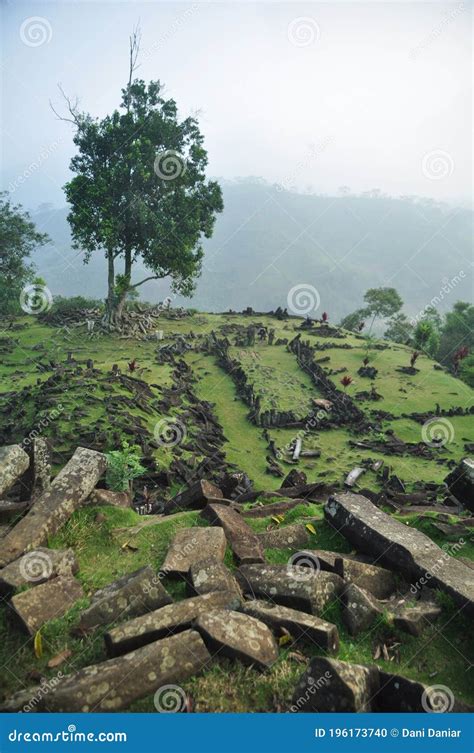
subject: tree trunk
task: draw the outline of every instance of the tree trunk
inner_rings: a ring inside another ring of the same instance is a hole
[[[115,280],[114,257],[112,250],[108,250],[107,254],[108,268],[108,292],[106,306],[106,314],[105,321],[112,324],[114,318]]]

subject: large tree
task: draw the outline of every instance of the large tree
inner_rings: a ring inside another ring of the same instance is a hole
[[[127,297],[146,281],[170,277],[173,291],[190,296],[200,271],[203,253],[201,244],[202,238],[211,236],[216,216],[223,208],[222,195],[218,182],[206,180],[207,155],[196,119],[189,117],[179,121],[176,101],[162,97],[163,87],[159,81],[146,82],[134,78],[139,47],[139,36],[135,31],[130,40],[130,61],[128,82],[122,93],[120,109],[100,120],[79,111],[77,104],[66,98],[71,121],[76,128],[74,140],[79,152],[71,160],[71,169],[76,175],[64,188],[71,207],[69,218],[74,244],[85,251],[86,262],[94,251],[104,251],[108,264],[107,316],[110,322],[119,323]],[[148,272],[136,281],[132,275],[134,266],[139,260]]]
[[[5,192],[0,197],[0,314],[6,314],[17,313],[20,309],[20,294],[25,285],[34,280],[34,267],[28,262],[32,251],[49,240],[48,236],[37,231],[34,224],[20,205],[12,205]]]
[[[367,303],[366,310],[369,316],[372,316],[368,335],[370,336],[375,319],[381,318],[385,319],[394,315],[399,312],[403,304],[402,300],[395,288],[387,287],[367,289],[363,299]]]

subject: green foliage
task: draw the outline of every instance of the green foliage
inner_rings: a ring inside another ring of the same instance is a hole
[[[366,291],[364,295],[364,300],[367,304],[367,312],[375,318],[386,318],[394,315],[401,309],[403,302],[395,288],[387,287],[373,288]]]
[[[36,231],[34,223],[30,221],[29,216],[20,205],[12,205],[4,192],[0,197],[0,314],[7,314],[18,313],[20,309],[19,299],[22,288],[28,283],[33,282],[34,272],[33,267],[27,262],[33,250],[49,241],[48,235]]]
[[[463,301],[457,301],[454,305],[452,311],[446,314],[443,329],[442,327],[441,337],[438,355],[438,360],[447,365],[451,365],[454,352],[460,347],[465,346],[472,350],[474,349],[474,305]]]
[[[346,316],[342,319],[339,326],[350,331],[356,332],[360,330],[362,325],[369,314],[368,309],[361,308]]]
[[[101,119],[95,119],[86,114],[74,113],[76,132],[74,139],[78,152],[71,162],[71,170],[76,176],[64,186],[71,209],[68,217],[75,246],[86,250],[86,262],[96,250],[104,250],[109,260],[109,299],[118,292],[122,300],[147,279],[171,278],[173,290],[189,296],[194,288],[195,279],[200,274],[202,255],[201,239],[212,235],[216,214],[223,209],[221,190],[216,181],[206,181],[205,172],[208,159],[196,118],[188,117],[180,122],[175,100],[162,98],[163,86],[159,81],[146,82],[137,79],[130,82],[122,91],[121,109]],[[132,283],[132,266],[139,258],[150,275],[137,283]],[[120,257],[124,262],[124,274],[117,280],[119,291],[115,286],[115,263]]]
[[[435,358],[440,344],[440,335],[435,325],[432,320],[423,318],[416,326],[414,332],[414,342],[415,346],[429,355],[430,357]]]
[[[131,446],[127,441],[123,441],[122,449],[111,451],[106,454],[108,466],[107,467],[106,477],[107,485],[114,491],[131,491],[133,480],[144,474],[146,470],[140,463],[141,456],[139,447],[135,445]]]
[[[464,359],[461,363],[459,370],[459,376],[465,383],[474,388],[474,354],[471,354]]]
[[[390,318],[388,322],[388,326],[384,334],[384,338],[398,343],[409,344],[411,340],[413,332],[413,327],[408,318],[404,313],[400,312]]]
[[[63,314],[65,315],[86,309],[103,307],[103,302],[95,299],[92,299],[81,296],[77,296],[69,298],[59,296],[55,296],[51,311],[52,314]]]

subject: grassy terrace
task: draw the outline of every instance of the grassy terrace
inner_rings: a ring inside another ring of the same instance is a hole
[[[149,525],[132,510],[85,508],[75,513],[49,543],[53,548],[74,547],[80,564],[79,578],[87,596],[64,618],[51,622],[42,630],[43,656],[36,658],[32,643],[5,626],[6,608],[0,608],[0,655],[5,668],[5,693],[9,693],[31,684],[31,670],[52,678],[57,670],[47,669],[47,662],[66,647],[73,653],[60,669],[67,674],[98,660],[106,659],[101,630],[82,638],[70,632],[94,590],[146,564],[159,568],[172,537],[181,526],[206,525],[197,512],[181,513]],[[173,384],[172,367],[156,363],[157,342],[138,342],[110,337],[86,338],[80,329],[68,334],[38,323],[32,316],[18,321],[26,328],[0,333],[0,337],[17,341],[11,351],[2,355],[0,366],[0,394],[34,387],[27,397],[18,397],[25,414],[18,417],[18,432],[31,430],[48,407],[33,398],[41,398],[41,386],[54,371],[37,369],[38,362],[64,361],[69,350],[81,364],[91,357],[101,377],[62,385],[56,397],[65,408],[49,428],[66,460],[77,446],[77,430],[97,425],[106,431],[109,419],[105,407],[102,381],[116,362],[125,374],[128,362],[136,357],[140,371],[135,375],[155,386],[158,396]],[[429,683],[446,684],[460,698],[474,703],[474,687],[468,665],[472,629],[461,615],[454,617],[451,606],[445,600],[442,618],[419,639],[398,632],[384,619],[357,639],[349,636],[342,622],[339,605],[332,606],[325,617],[338,625],[342,643],[339,658],[360,663],[376,661],[381,667]],[[281,646],[280,658],[269,673],[261,673],[224,660],[183,685],[194,699],[196,711],[275,711],[287,708],[302,665],[298,660],[298,647],[290,644]],[[215,357],[191,350],[183,356],[195,375],[194,390],[199,398],[211,402],[224,431],[226,460],[247,473],[259,490],[274,490],[282,481],[266,472],[267,443],[262,430],[247,421],[248,409],[237,396],[232,379],[216,364]],[[410,351],[400,346],[391,346],[385,350],[371,351],[373,365],[379,370],[374,386],[384,397],[383,401],[358,403],[369,418],[373,409],[389,411],[395,415],[434,409],[437,401],[444,408],[472,404],[472,389],[443,371],[435,370],[429,359],[419,358],[420,373],[411,378],[396,371],[396,367],[408,364]],[[373,434],[354,436],[349,428],[309,433],[304,439],[304,447],[321,449],[321,458],[303,458],[298,467],[306,472],[309,481],[325,480],[329,483],[341,483],[345,475],[365,458],[381,459],[412,489],[419,480],[441,482],[448,472],[447,465],[420,458],[390,456],[349,447],[350,439],[373,439]],[[238,355],[264,401],[262,407],[305,412],[316,393],[307,375],[298,368],[295,357],[283,347],[256,344],[252,349],[232,348],[232,355]],[[316,531],[309,547],[349,552],[349,544],[324,521],[321,503],[294,508],[280,524],[312,522]],[[180,320],[160,320],[164,344],[172,342],[175,335],[193,332],[198,336],[231,324],[248,326],[248,316],[199,314]],[[322,366],[335,369],[345,366],[356,381],[349,394],[371,387],[370,381],[356,376],[364,354],[364,343],[358,338],[351,336],[333,342],[337,344],[349,343],[354,349],[331,348],[320,352],[331,359]],[[465,455],[464,442],[474,441],[471,416],[451,417],[452,437],[438,457],[457,460]],[[421,425],[410,419],[400,418],[379,423],[377,435],[391,428],[401,438],[410,442],[421,442]],[[417,527],[441,545],[450,541],[432,525],[430,515],[401,517],[407,525]],[[299,320],[281,322],[265,317],[249,318],[275,328],[277,337],[294,337]],[[282,448],[295,437],[292,429],[269,430],[269,436]],[[157,417],[133,407],[125,411],[141,417],[151,436]],[[176,600],[185,596],[184,583],[167,579],[165,585]],[[287,563],[291,550],[266,550],[268,561]],[[159,468],[168,468],[173,456],[172,449],[155,450]],[[370,470],[360,479],[360,487],[380,488],[379,478]],[[373,660],[374,651],[386,643],[393,661]],[[276,524],[271,518],[248,521],[260,532]],[[474,559],[472,532],[458,555]],[[154,711],[151,697],[134,705],[131,710]],[[127,397],[128,392],[116,384],[113,395]],[[306,657],[318,652],[315,648],[304,647]],[[235,567],[229,551],[225,559],[230,568]],[[315,336],[303,334],[303,338],[322,343]],[[284,472],[295,467],[280,461]],[[187,426],[188,436],[193,438],[194,426]]]

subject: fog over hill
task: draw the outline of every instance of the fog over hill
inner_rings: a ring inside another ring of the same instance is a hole
[[[202,273],[192,299],[176,297],[173,303],[210,311],[240,310],[249,305],[260,312],[286,305],[288,291],[297,284],[312,285],[319,291],[322,309],[329,311],[332,319],[338,319],[361,305],[362,295],[367,288],[385,285],[396,287],[404,299],[406,313],[414,315],[434,298],[441,299],[440,310],[451,308],[456,299],[470,300],[472,293],[472,266],[471,262],[472,212],[466,208],[443,205],[414,197],[391,198],[375,191],[357,196],[349,195],[329,196],[294,193],[256,179],[242,179],[223,183],[225,211],[218,217],[213,237],[204,243],[205,254]],[[106,260],[97,252],[85,266],[80,251],[72,249],[66,207],[59,209],[43,204],[31,215],[39,228],[50,235],[52,243],[36,252],[33,261],[54,295],[104,297],[106,288]],[[140,290],[142,299],[157,302],[171,293],[168,281],[146,283]],[[137,266],[133,281],[141,279],[142,270]]]

